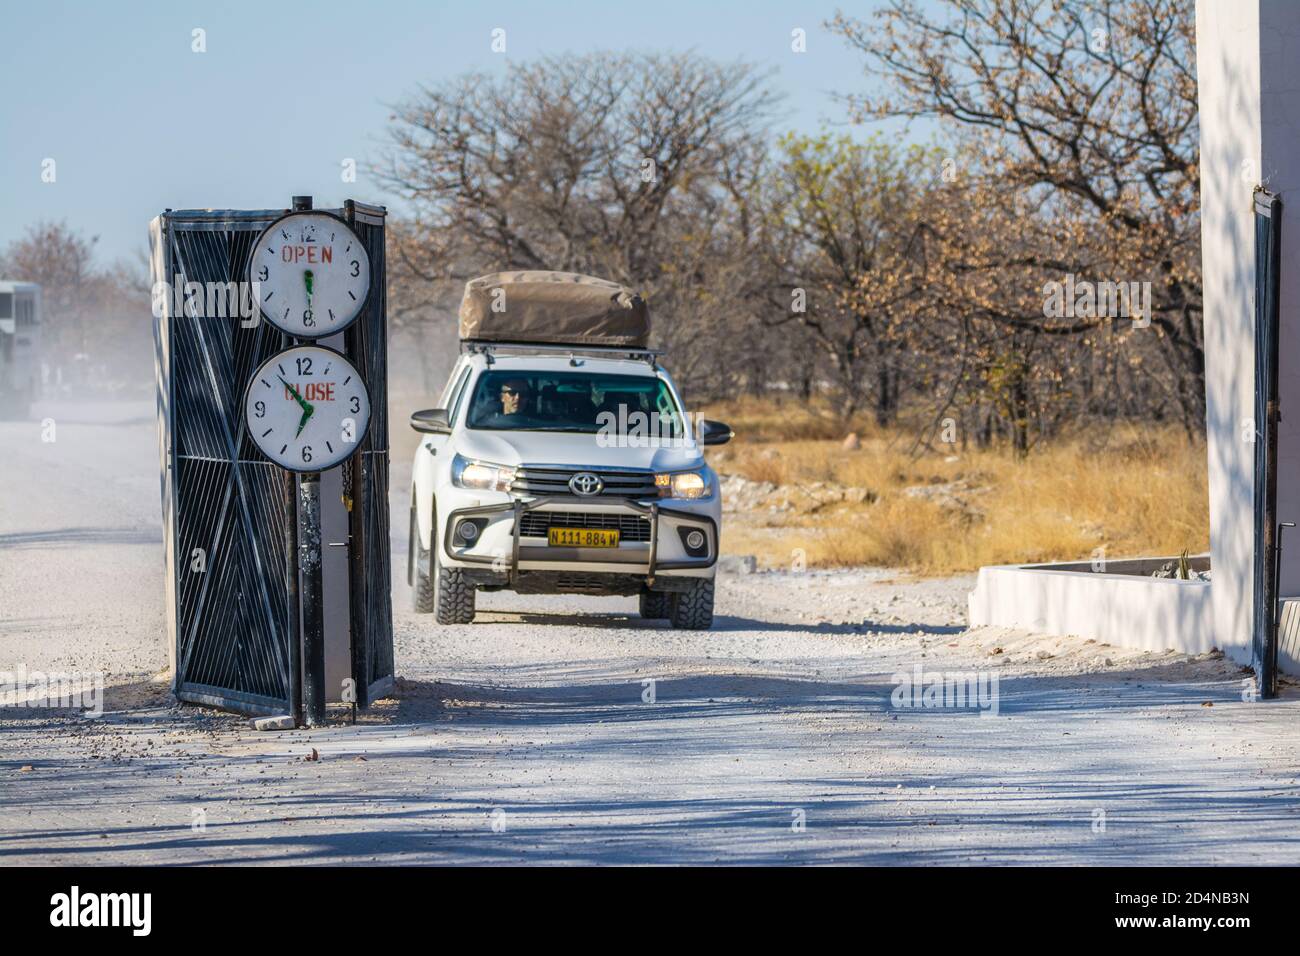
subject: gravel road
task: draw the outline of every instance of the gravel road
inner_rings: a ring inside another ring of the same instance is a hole
[[[104,717],[30,708],[0,708],[0,861],[11,863],[496,863],[1295,863],[1300,861],[1300,698],[1291,687],[1280,702],[1243,703],[1241,671],[1216,655],[1156,655],[1019,632],[964,629],[966,578],[917,580],[881,570],[728,575],[721,579],[716,630],[697,635],[638,620],[633,600],[486,595],[474,625],[442,628],[409,612],[409,590],[396,581],[398,692],[358,722],[309,731],[258,733],[237,717],[171,703],[167,691],[155,432],[149,406],[120,404],[87,409],[50,406],[37,411],[55,421],[56,441],[43,442],[40,423],[0,423],[4,493],[0,498],[0,669],[104,670],[110,685]],[[921,671],[997,675],[997,711],[894,707],[895,674]],[[404,541],[395,534],[395,567],[404,567]],[[394,460],[395,481],[405,485],[406,462]]]

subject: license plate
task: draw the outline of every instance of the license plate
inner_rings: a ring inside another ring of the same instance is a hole
[[[618,548],[620,531],[616,530],[568,528],[557,528],[553,527],[548,529],[548,546],[557,546],[608,548]]]

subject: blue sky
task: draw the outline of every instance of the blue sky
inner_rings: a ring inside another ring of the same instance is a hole
[[[286,206],[292,194],[312,194],[318,205],[334,205],[349,197],[384,203],[389,199],[363,168],[384,148],[389,105],[418,88],[470,70],[504,71],[511,60],[600,49],[691,50],[722,60],[742,58],[777,69],[771,84],[786,95],[784,127],[807,131],[847,121],[834,93],[866,89],[861,57],[823,27],[839,5],[869,12],[865,4],[744,2],[456,2],[279,2],[41,2],[4,6],[5,51],[0,69],[0,248],[37,220],[61,220],[99,239],[99,260],[133,257],[145,248],[147,221],[165,208],[212,207],[258,208]],[[789,35],[796,26],[807,30],[807,54],[792,54]],[[343,157],[359,161],[355,185],[339,180]],[[493,28],[506,29],[506,54],[490,51]],[[206,30],[206,53],[191,52],[193,29]],[[42,161],[55,159],[57,180],[41,182]]]

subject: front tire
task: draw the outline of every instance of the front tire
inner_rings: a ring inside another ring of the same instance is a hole
[[[671,609],[671,594],[663,592],[649,591],[643,591],[639,597],[639,613],[641,618],[649,620],[666,619],[670,617]]]
[[[473,622],[476,611],[476,587],[467,581],[463,570],[442,567],[439,557],[440,549],[434,539],[431,560],[431,581],[432,603],[438,625],[468,624]],[[438,526],[435,506],[432,523],[434,537]]]
[[[443,625],[468,624],[473,622],[476,611],[476,587],[465,580],[464,572],[457,569],[448,569],[440,565],[436,551],[433,557],[433,576],[437,622]]]
[[[713,579],[695,579],[688,590],[671,593],[669,620],[675,629],[708,630],[712,626],[715,588]]]
[[[436,541],[434,549],[425,549],[420,540],[416,507],[412,504],[410,530],[410,558],[409,573],[413,590],[413,606],[416,613],[434,613],[437,623],[446,625],[472,623],[476,610],[476,587],[467,581],[462,571],[443,567],[438,560]],[[435,509],[432,524],[436,536],[437,521]]]

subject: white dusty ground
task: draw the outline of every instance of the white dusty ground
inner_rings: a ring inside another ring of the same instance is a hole
[[[488,596],[474,625],[443,629],[410,612],[407,586],[395,586],[399,694],[356,725],[285,733],[255,733],[241,719],[169,702],[165,678],[155,430],[147,406],[53,410],[58,440],[43,444],[39,424],[0,423],[0,669],[102,669],[110,673],[109,711],[99,721],[46,710],[0,710],[0,863],[320,862],[753,863],[1297,863],[1300,852],[1300,696],[1269,703],[1242,703],[1240,670],[1222,659],[1143,654],[1066,639],[963,629],[968,579],[908,581],[877,571],[727,576],[721,582],[716,630],[692,635],[636,619],[633,600]],[[919,665],[928,670],[996,670],[1000,714],[891,708],[892,675]],[[395,566],[405,566],[399,527]]]

